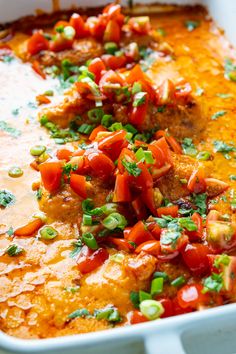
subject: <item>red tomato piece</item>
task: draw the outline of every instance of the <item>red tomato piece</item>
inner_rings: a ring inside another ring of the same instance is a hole
[[[58,52],[63,51],[69,49],[71,49],[73,45],[73,40],[69,40],[64,37],[63,37],[61,33],[57,33],[55,36],[55,38],[50,42],[49,49],[54,52]]]
[[[185,285],[178,291],[177,296],[178,302],[180,306],[184,309],[189,307],[195,309],[196,309],[200,306],[198,305],[206,304],[209,300],[209,296],[208,294],[204,294],[202,293],[203,287],[203,285],[199,284],[193,284],[189,285]]]
[[[165,131],[164,130],[160,130],[156,132],[155,136],[158,137],[165,137],[168,143],[174,152],[178,154],[182,154],[182,150],[181,145],[177,142],[175,138]]]
[[[79,175],[75,174],[71,174],[70,179],[70,186],[74,192],[80,196],[80,197],[84,199],[87,197],[86,182],[86,177],[84,176]]]
[[[192,244],[187,244],[187,246],[181,252],[184,262],[194,275],[200,276],[208,274],[210,269],[207,255],[211,253],[209,248],[206,245],[195,243]]]
[[[135,160],[135,156],[134,152],[130,150],[127,148],[123,148],[119,156],[118,161],[118,170],[122,173],[126,172],[125,171],[125,167],[124,167],[122,162],[123,160],[127,160],[129,162],[134,162]]]
[[[38,53],[43,50],[47,50],[49,48],[49,44],[48,40],[44,37],[42,33],[38,31],[39,32],[35,32],[29,39],[27,45],[27,50],[30,55],[34,55]]]
[[[155,238],[156,240],[160,240],[161,230],[160,226],[155,222],[151,222],[148,226],[148,229]]]
[[[155,240],[151,240],[140,244],[135,250],[136,253],[145,252],[151,255],[156,256],[160,254],[160,242]]]
[[[132,107],[129,117],[129,122],[133,125],[139,128],[140,128],[145,121],[147,115],[148,109],[148,97],[146,96],[145,102],[141,105],[136,107]]]
[[[112,174],[115,168],[115,166],[111,159],[109,157],[104,154],[100,152],[92,152],[87,155],[88,163],[89,165],[92,169],[94,174],[102,178],[109,178]]]
[[[140,161],[140,162],[137,163],[138,168],[141,169],[141,173],[140,175],[136,177],[130,176],[130,180],[132,180],[137,187],[143,189],[141,190],[146,190],[152,188],[153,186],[153,179],[148,169],[144,163]]]
[[[166,140],[165,137],[163,137],[161,138],[156,141],[154,141],[150,144],[158,147],[162,150],[163,153],[165,158],[165,162],[170,164],[173,165],[172,157],[171,156],[171,152]]]
[[[102,59],[108,69],[116,70],[120,68],[124,67],[127,61],[125,55],[116,56],[114,55],[108,54],[104,54],[103,56],[102,54]]]
[[[193,193],[197,193],[196,194],[205,192],[206,190],[205,174],[204,169],[202,166],[199,166],[199,168],[194,170],[192,174],[189,179],[187,186],[188,190]]]
[[[174,315],[173,303],[171,299],[167,298],[158,298],[158,300],[162,305],[164,309],[164,313],[161,316],[161,318],[165,318],[170,317]]]
[[[125,239],[128,239],[128,236],[132,228],[133,227],[127,227],[123,230],[123,234]]]
[[[56,155],[59,160],[66,160],[64,161],[68,162],[72,156],[73,152],[69,150],[64,148],[62,149],[57,150]]]
[[[162,82],[158,89],[158,104],[163,105],[169,105],[174,103],[175,96],[174,98],[175,91],[175,87],[172,81],[168,79],[167,79]]]
[[[38,231],[38,229],[45,223],[39,218],[35,218],[35,219],[31,221],[27,224],[21,227],[17,228],[14,232],[14,236],[30,236],[34,234],[34,233]]]
[[[120,130],[110,133],[103,138],[98,141],[98,148],[102,150],[111,150],[114,144],[118,142],[123,142],[127,133],[127,132],[123,130]]]
[[[121,251],[129,252],[134,250],[134,248],[127,240],[119,238],[112,237],[108,237],[107,240],[109,242],[110,242],[115,245],[118,250],[123,250]]]
[[[132,325],[141,323],[149,321],[148,320],[140,311],[136,310],[135,310],[131,312],[130,317],[130,322]]]
[[[76,33],[76,38],[82,38],[87,36],[89,32],[88,31],[85,25],[85,23],[83,19],[79,14],[75,13],[71,16],[69,23],[69,25],[73,27],[75,29]]]
[[[141,195],[141,199],[142,201],[155,217],[157,215],[156,210],[154,196],[154,192],[153,188],[149,188],[144,191],[143,191]]]
[[[132,31],[143,35],[148,34],[148,33],[151,29],[151,27],[150,20],[148,16],[140,16],[138,17],[131,17],[129,21],[128,22],[129,27]]]
[[[110,20],[107,24],[104,34],[103,40],[106,42],[114,42],[118,43],[120,41],[121,35],[121,30],[119,24],[114,20]]]
[[[101,78],[101,75],[104,70],[106,70],[106,67],[103,61],[99,58],[94,58],[90,63],[87,69],[95,75],[95,82],[98,84]]]
[[[136,199],[132,201],[132,206],[136,215],[136,216],[138,220],[142,220],[146,219],[148,215],[147,216],[147,211],[144,204],[143,203],[142,199],[139,197],[136,198]]]
[[[114,84],[119,84],[120,86],[121,87],[125,85],[125,81],[123,79],[119,74],[112,70],[109,70],[103,74],[99,82],[99,85],[101,92],[105,95],[109,97],[111,96],[112,97],[114,93]]]
[[[162,217],[162,215],[169,216],[175,217],[174,218],[178,216],[178,209],[179,209],[177,205],[170,205],[172,206],[162,207],[161,207],[157,209],[157,213],[158,217]]]
[[[107,19],[104,16],[100,15],[97,17],[93,16],[88,18],[86,22],[87,27],[91,35],[95,38],[100,40],[103,38],[104,32],[106,28],[107,23]]]
[[[197,241],[201,241],[203,237],[203,223],[202,218],[199,214],[195,212],[191,217],[192,221],[193,220],[197,227],[197,230],[195,231],[190,231],[186,230],[187,235],[188,235],[191,242]]]
[[[134,225],[131,230],[127,237],[128,240],[133,242],[138,245],[140,245],[140,244],[150,240],[155,240],[154,238],[146,226],[142,221],[140,221]]]
[[[44,79],[46,79],[46,76],[41,67],[39,62],[36,60],[34,60],[32,64],[32,69],[39,75]]]
[[[131,196],[129,188],[129,178],[127,174],[128,173],[122,174],[124,175],[118,174],[116,177],[116,179],[114,191],[113,202],[130,202],[131,200]]]
[[[92,141],[96,139],[98,133],[101,132],[105,132],[108,130],[105,128],[101,125],[100,125],[98,126],[94,129],[93,130],[89,137],[89,140]]]
[[[39,170],[41,174],[42,182],[46,190],[51,193],[57,191],[60,187],[61,184],[62,170],[61,162],[53,161],[51,162],[46,162],[39,165]]]
[[[173,305],[173,309],[174,315],[179,315],[192,312],[193,310],[193,309],[189,307],[187,308],[183,308],[179,305],[178,300],[178,299],[176,296],[172,301]]]
[[[90,249],[86,246],[83,246],[77,260],[77,265],[79,270],[82,274],[86,274],[91,272],[99,267],[108,259],[109,255],[108,251],[104,248],[100,248],[94,251]]]

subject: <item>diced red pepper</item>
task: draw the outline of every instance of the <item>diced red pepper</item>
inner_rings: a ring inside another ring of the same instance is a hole
[[[51,193],[57,191],[60,187],[61,184],[62,170],[61,162],[54,161],[52,162],[46,162],[39,165],[39,170],[41,174],[42,182],[46,190]]]

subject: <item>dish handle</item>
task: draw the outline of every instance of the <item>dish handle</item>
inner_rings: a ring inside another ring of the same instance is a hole
[[[145,341],[145,346],[146,354],[167,354],[171,353],[178,354],[186,354],[185,350],[184,350],[181,338],[181,334],[177,332],[170,332],[168,333],[164,333],[160,334],[156,333],[151,335],[144,339]]]

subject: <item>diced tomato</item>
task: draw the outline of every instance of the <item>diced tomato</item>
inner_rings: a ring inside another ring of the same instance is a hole
[[[86,182],[86,177],[84,176],[79,175],[75,174],[71,174],[70,179],[70,186],[74,192],[80,196],[80,197],[84,199],[87,197]]]
[[[160,254],[160,242],[155,240],[151,240],[140,244],[135,250],[136,253],[145,252],[154,256],[156,256]]]
[[[108,18],[110,20],[116,20],[119,25],[121,26],[123,24],[124,20],[124,16],[125,15],[121,14],[121,8],[120,4],[110,3],[112,4],[107,5],[103,10],[103,14],[105,14]]]
[[[69,26],[69,23],[70,22],[61,20],[57,22],[54,26],[54,30],[56,33],[58,28],[63,28]]]
[[[155,217],[156,213],[157,215],[156,210],[154,196],[154,192],[153,188],[149,188],[142,192],[141,197],[142,202],[143,202]]]
[[[50,43],[49,47],[51,51],[56,52],[65,51],[63,50],[71,49],[73,45],[73,39],[70,40],[65,38],[61,33],[57,33],[54,38]]]
[[[85,23],[83,19],[79,14],[75,13],[71,16],[69,23],[69,25],[73,27],[75,29],[76,33],[76,38],[82,38],[87,36],[88,35],[88,31],[85,25]]]
[[[128,236],[132,228],[133,227],[126,227],[123,231],[124,239],[128,239]]]
[[[108,237],[107,240],[109,242],[110,242],[115,245],[118,250],[127,251],[125,252],[130,252],[134,250],[134,248],[127,240],[119,238],[112,237]]]
[[[41,32],[37,31],[30,37],[27,43],[27,50],[30,55],[35,55],[41,51],[43,50],[47,50],[49,47],[49,43],[47,39],[45,38]]]
[[[207,193],[211,196],[217,197],[220,193],[221,194],[229,188],[229,184],[223,181],[213,178],[205,178],[206,188]]]
[[[114,55],[108,54],[104,54],[103,56],[102,54],[102,59],[108,69],[116,70],[120,68],[124,67],[127,61],[125,55],[116,56]]]
[[[133,125],[139,128],[143,125],[146,119],[148,110],[148,97],[146,94],[146,97],[145,102],[141,105],[136,107],[132,107],[129,117],[129,122]]]
[[[134,152],[130,150],[127,148],[123,148],[119,156],[118,161],[118,170],[122,173],[126,172],[125,171],[125,167],[124,167],[122,162],[123,160],[127,160],[129,162],[134,162],[135,160],[135,156]]]
[[[175,91],[175,87],[172,81],[168,79],[167,79],[162,82],[158,89],[158,104],[163,105],[169,105],[174,103],[175,96],[174,98]]]
[[[99,58],[94,58],[90,63],[87,69],[95,75],[95,82],[98,84],[101,78],[101,74],[105,69],[106,71],[106,67],[103,61]]]
[[[206,187],[205,176],[204,168],[201,166],[199,166],[199,168],[194,170],[190,177],[188,182],[187,187],[190,192],[198,194],[198,193],[202,193],[206,191]]]
[[[182,149],[180,145],[173,136],[172,136],[167,132],[163,130],[160,130],[156,132],[155,135],[157,138],[164,137],[165,137],[168,143],[174,152],[178,154],[182,154]]]
[[[172,167],[171,164],[168,163],[160,168],[152,167],[150,168],[153,179],[155,181],[168,173]]]
[[[135,213],[138,220],[142,220],[146,219],[148,215],[147,216],[147,211],[144,204],[143,203],[142,199],[139,197],[136,198],[136,199],[131,202],[133,203],[131,203]]]
[[[158,146],[153,144],[149,144],[148,148],[152,153],[153,157],[155,160],[155,166],[158,168],[160,168],[165,164],[166,160],[166,156],[164,154],[163,150]]]
[[[109,70],[103,74],[99,82],[99,85],[101,92],[105,95],[109,97],[114,95],[114,90],[125,85],[125,81],[123,79],[119,74],[112,70]]]
[[[178,103],[182,103],[183,104],[187,102],[189,100],[191,91],[192,91],[191,85],[187,82],[184,80],[182,80],[178,82],[175,87],[175,92],[174,94],[176,99]]]
[[[39,62],[36,60],[34,60],[32,64],[32,69],[39,75],[44,79],[46,79],[46,76],[41,67]]]
[[[157,213],[158,217],[162,217],[162,215],[169,216],[175,217],[174,218],[178,216],[178,209],[179,209],[177,205],[170,205],[172,206],[161,207],[157,209]]]
[[[141,323],[149,321],[148,320],[140,311],[136,310],[135,310],[131,312],[130,317],[130,322],[132,325]]]
[[[112,132],[106,135],[105,137],[98,141],[98,145],[99,149],[107,151],[112,149],[113,145],[118,142],[123,142],[127,133],[126,131],[122,130],[117,130],[119,131]]]
[[[177,251],[179,251],[184,248],[188,241],[188,236],[183,233],[180,234],[178,238],[172,241],[168,236],[169,232],[171,232],[171,231],[166,229],[162,229],[161,232],[160,238],[161,246],[161,251],[164,253],[174,253]]]
[[[153,187],[153,180],[151,175],[148,169],[144,163],[140,161],[137,163],[137,167],[141,170],[141,174],[140,175],[136,177],[130,176],[130,180],[133,181],[134,185],[144,191]]]
[[[149,33],[148,32],[151,30],[150,18],[147,16],[142,16],[138,17],[131,17],[128,22],[129,29],[136,33],[144,35]]]
[[[185,285],[178,291],[177,295],[178,303],[183,309],[187,308],[191,307],[189,308],[197,309],[199,305],[201,305],[207,302],[209,298],[210,297],[206,294],[201,293],[203,289],[203,285],[199,284],[193,284],[189,285]]]
[[[203,223],[202,218],[196,211],[191,217],[192,221],[193,220],[197,227],[197,230],[195,231],[190,231],[186,230],[187,235],[188,235],[191,242],[197,241],[201,241],[203,237]]]
[[[164,313],[161,316],[161,318],[165,318],[170,317],[174,315],[173,303],[171,299],[167,298],[158,298],[158,300],[162,305],[164,309]]]
[[[99,39],[99,40],[103,38],[104,32],[106,28],[107,23],[107,19],[104,16],[100,15],[97,17],[93,16],[88,18],[86,22],[87,27],[90,33],[94,38]]]
[[[183,308],[179,305],[178,300],[178,298],[176,297],[172,300],[173,308],[174,315],[179,315],[192,312],[193,310],[193,309],[189,307],[187,308]]]
[[[161,229],[159,225],[155,222],[151,222],[148,226],[148,229],[152,234],[156,240],[160,240]]]
[[[61,162],[54,161],[52,162],[46,162],[39,165],[39,170],[41,174],[42,182],[46,190],[51,193],[54,192],[59,189],[61,184],[62,170]]]
[[[51,101],[46,95],[38,95],[37,94],[36,99],[38,103],[38,105],[44,104],[48,104],[52,102]]]
[[[113,202],[130,202],[131,200],[131,196],[129,186],[129,178],[127,174],[127,173],[122,174],[117,174],[116,179],[115,185],[113,198]]]
[[[104,34],[103,40],[105,41],[103,42],[114,42],[118,43],[120,41],[121,35],[121,30],[119,24],[114,20],[110,20],[107,24]]]
[[[169,262],[173,260],[175,258],[179,256],[179,251],[173,251],[172,253],[164,254],[157,255],[159,256],[157,257],[159,261],[164,262]]]
[[[14,236],[30,236],[37,232],[40,227],[43,226],[44,222],[39,218],[35,218],[35,219],[31,221],[27,224],[21,227],[17,228],[14,232]]]
[[[67,162],[69,161],[72,155],[72,151],[71,151],[68,149],[63,148],[58,150],[57,149],[56,155],[59,160],[65,160]]]
[[[126,82],[131,85],[135,83],[136,82],[140,83],[142,87],[142,91],[143,91],[147,92],[151,101],[155,101],[156,99],[156,93],[153,87],[153,85],[149,78],[142,70],[139,64],[136,64],[129,72],[126,78]]]
[[[99,152],[92,152],[87,155],[88,163],[89,165],[92,169],[94,174],[102,178],[109,178],[112,174],[115,168],[115,166],[111,159],[103,153]]]
[[[100,125],[98,126],[94,129],[93,130],[89,137],[89,140],[92,141],[96,139],[98,133],[101,132],[105,132],[108,130],[105,128],[101,125]]]
[[[94,251],[90,249],[86,246],[83,246],[77,260],[77,265],[79,270],[82,274],[86,274],[91,272],[99,267],[108,259],[109,255],[108,251],[104,248],[100,248]]]
[[[152,142],[150,145],[154,145],[154,146],[159,148],[163,153],[165,158],[165,162],[169,163],[169,164],[173,165],[172,157],[171,156],[171,152],[166,140],[165,137],[163,137],[159,139]]]
[[[186,246],[181,252],[184,262],[194,275],[200,276],[208,274],[210,270],[209,264],[207,255],[211,253],[209,247],[203,244],[193,243],[191,244],[187,244]]]
[[[146,226],[142,221],[140,221],[134,225],[131,230],[127,237],[128,240],[133,242],[138,245],[140,245],[140,244],[150,240],[155,240],[154,238]]]

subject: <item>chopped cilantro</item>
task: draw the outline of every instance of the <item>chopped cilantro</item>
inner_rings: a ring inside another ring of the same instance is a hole
[[[164,233],[162,234],[161,239],[161,244],[166,245],[170,245],[174,248],[178,240],[181,236],[181,233],[182,232],[171,229],[169,229]]]
[[[15,203],[16,199],[14,195],[9,191],[5,190],[0,190],[0,207],[6,208],[7,207]]]
[[[220,117],[224,116],[227,112],[228,111],[222,110],[220,111],[219,111],[213,114],[211,117],[212,120],[216,120]]]
[[[11,227],[5,232],[10,236],[12,236],[14,233],[13,227]]]
[[[236,149],[233,145],[229,145],[226,143],[220,140],[216,140],[213,142],[214,148],[214,150],[217,152],[221,152],[227,160],[231,158],[229,154],[227,153],[231,152],[236,151]]]
[[[203,194],[193,194],[191,198],[192,200],[192,201],[197,208],[198,209],[194,211],[198,212],[201,215],[203,216],[206,215],[207,209],[207,205],[206,200],[207,202],[207,197],[206,193],[201,193]]]
[[[220,274],[212,273],[212,275],[205,279],[204,282],[204,287],[202,291],[205,293],[209,291],[218,292],[223,288],[223,281],[222,274]]]
[[[81,250],[82,246],[82,242],[80,239],[78,240],[77,241],[72,243],[73,249],[70,253],[70,257],[73,258],[77,257],[79,254]]]
[[[17,256],[17,255],[21,254],[24,250],[24,249],[16,244],[12,244],[10,245],[9,245],[5,252],[7,254],[11,257]]]
[[[70,314],[68,316],[69,319],[74,319],[78,317],[87,318],[85,317],[90,317],[91,315],[89,311],[87,309],[83,308],[84,309],[80,309],[76,310]]]
[[[129,174],[135,177],[138,177],[141,173],[143,171],[139,168],[135,162],[130,162],[125,159],[123,159],[122,162],[123,165]]]
[[[42,188],[39,188],[36,192],[36,196],[37,200],[40,200],[42,197]]]
[[[188,217],[178,218],[180,226],[188,230],[189,231],[195,231],[197,230],[197,226],[194,222],[190,217]]]
[[[194,156],[196,156],[197,152],[197,150],[194,144],[193,145],[193,140],[190,138],[184,138],[182,144],[182,148],[185,155]]]
[[[230,175],[229,178],[231,181],[236,181],[236,175]]]
[[[73,165],[69,163],[66,163],[63,167],[62,173],[69,178],[72,171],[76,171],[78,168],[78,166],[77,165]]]

